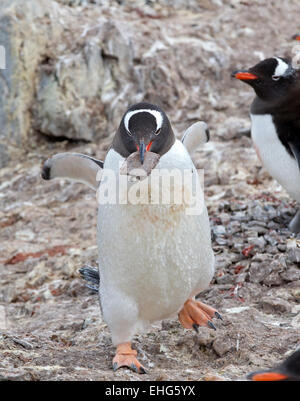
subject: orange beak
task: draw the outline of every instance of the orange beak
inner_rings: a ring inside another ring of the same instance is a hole
[[[257,78],[259,77],[254,74],[244,71],[237,71],[232,74],[233,77],[240,80],[254,80],[259,79]]]
[[[257,373],[255,374],[250,378],[254,381],[279,381],[287,379],[287,376],[283,374],[276,372],[263,372],[261,373]]]
[[[300,35],[298,34],[294,34],[296,35],[293,35],[292,39],[295,40],[296,40],[300,41]]]

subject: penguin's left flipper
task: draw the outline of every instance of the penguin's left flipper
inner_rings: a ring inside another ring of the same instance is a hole
[[[179,320],[183,327],[187,329],[193,328],[198,333],[198,326],[206,326],[215,330],[217,330],[212,321],[214,317],[222,319],[221,315],[217,311],[217,310],[201,302],[192,299],[188,299],[185,303],[178,316]]]
[[[55,155],[47,160],[43,165],[41,175],[43,179],[48,180],[55,178],[67,178],[75,181],[84,183],[96,191],[99,184],[97,177],[98,172],[102,170],[103,166],[103,162],[87,155],[76,153],[61,153]]]
[[[209,131],[208,127],[206,123],[202,121],[198,121],[190,126],[185,132],[181,140],[183,144],[186,148],[190,155],[192,155],[200,146],[209,141],[210,137]]]

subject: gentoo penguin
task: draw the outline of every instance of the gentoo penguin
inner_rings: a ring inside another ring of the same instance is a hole
[[[254,381],[300,381],[300,349],[298,349],[282,363],[272,369],[253,372],[247,375],[247,379]]]
[[[99,294],[102,313],[112,335],[112,342],[117,348],[113,363],[113,370],[126,366],[139,373],[146,373],[145,369],[137,359],[137,351],[131,348],[132,337],[152,323],[169,317],[177,313],[181,323],[185,328],[198,330],[198,326],[206,326],[215,329],[212,318],[222,318],[215,309],[195,300],[195,295],[207,288],[214,274],[214,257],[211,245],[209,221],[205,203],[200,213],[188,214],[186,204],[142,204],[124,203],[115,198],[115,202],[99,203],[98,227],[99,269],[101,275]],[[150,103],[140,103],[130,107],[124,115],[105,159],[98,194],[98,201],[102,192],[120,180],[120,166],[137,152],[142,167],[148,152],[157,154],[159,159],[150,176],[156,171],[169,170],[190,171],[195,178],[198,174],[186,148],[181,141],[176,139],[168,118],[162,109]]]
[[[300,202],[300,138],[299,134],[300,126],[300,87],[299,72],[293,68],[290,60],[278,57],[272,57],[264,60],[247,70],[233,71],[232,76],[248,84],[254,89],[256,96],[252,104],[250,113],[252,122],[251,133],[255,149],[259,158],[272,177],[276,179],[287,191],[293,199]],[[290,230],[296,233],[300,232],[300,214],[299,210],[289,225]]]

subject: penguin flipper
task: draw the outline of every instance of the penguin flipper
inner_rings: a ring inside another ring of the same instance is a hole
[[[296,234],[298,234],[300,231],[300,208],[296,213],[295,215],[290,222],[288,227],[290,231]]]
[[[103,162],[92,157],[78,153],[59,153],[48,159],[43,166],[41,175],[44,180],[49,180],[55,178],[66,178],[84,183],[96,191],[98,187],[97,173],[103,169]]]
[[[290,141],[289,143],[288,141],[288,143],[293,154],[298,164],[299,170],[300,168],[300,144],[296,143]]]
[[[199,146],[209,141],[210,136],[208,127],[206,123],[202,121],[198,121],[190,126],[185,132],[181,140],[184,145],[190,154],[190,155],[197,150]]]
[[[79,269],[79,272],[82,278],[86,281],[87,281],[86,287],[93,291],[93,292],[98,293],[99,289],[100,281],[100,276],[98,268],[87,265],[86,265]]]

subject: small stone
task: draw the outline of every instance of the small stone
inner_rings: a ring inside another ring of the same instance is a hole
[[[285,244],[278,244],[278,246],[277,247],[279,251],[284,252],[285,252],[287,248]]]
[[[214,340],[216,336],[214,332],[209,329],[210,328],[202,327],[204,328],[199,328],[199,333],[196,335],[195,335],[193,339],[195,344],[201,346],[209,347],[212,343]]]
[[[264,238],[267,242],[268,243],[272,246],[273,246],[277,245],[278,241],[273,237],[269,235],[264,235]]]
[[[299,263],[300,261],[300,248],[290,248],[288,251],[288,260],[293,263]]]
[[[235,212],[237,213],[233,213],[232,218],[232,220],[236,220],[241,222],[243,221],[247,221],[249,220],[249,216],[244,212]]]
[[[124,162],[120,170],[120,174],[125,175],[130,175],[136,177],[144,177],[150,174],[152,170],[157,164],[161,156],[156,153],[150,152],[150,151],[145,153],[144,159],[144,163],[141,165],[140,157],[140,153],[136,152],[132,153]]]
[[[254,238],[252,237],[253,238],[248,238],[249,243],[253,244],[260,249],[264,249],[266,244],[266,242],[263,237]]]
[[[230,338],[226,337],[218,337],[214,340],[213,345],[213,349],[220,358],[233,349],[233,345]]]
[[[227,234],[226,233],[226,230],[224,226],[220,225],[217,225],[212,228],[213,232],[216,236],[223,235]]]
[[[272,271],[270,264],[262,263],[252,262],[249,271],[249,278],[250,282],[255,283],[259,283],[263,281]]]
[[[221,237],[217,237],[215,240],[216,243],[221,246],[224,246],[228,244],[228,240],[224,239],[226,238]]]
[[[268,286],[278,286],[282,284],[283,282],[282,276],[280,276],[278,272],[272,272],[271,274],[266,277],[263,281],[264,284]]]
[[[284,272],[280,275],[282,279],[288,282],[291,282],[296,281],[300,279],[300,269],[293,267],[289,267],[288,270]]]
[[[291,291],[292,295],[296,300],[296,301],[300,302],[300,288],[296,288]]]
[[[266,234],[268,231],[268,229],[264,227],[258,225],[256,226],[252,226],[251,228],[252,230],[257,232],[259,234]]]
[[[291,306],[288,301],[284,300],[280,298],[263,298],[259,303],[259,305],[265,312],[270,313],[280,313],[291,312]]]
[[[218,284],[228,284],[233,283],[233,276],[229,274],[223,274],[222,276],[216,277],[216,280]]]
[[[220,376],[207,374],[202,378],[204,382],[205,381],[226,381],[226,379]]]
[[[15,343],[20,345],[24,348],[28,350],[29,350],[33,349],[33,345],[27,341],[20,339],[16,338],[12,338],[12,339]]]

